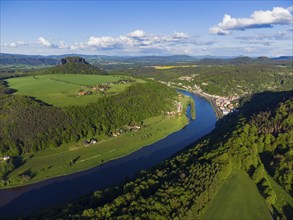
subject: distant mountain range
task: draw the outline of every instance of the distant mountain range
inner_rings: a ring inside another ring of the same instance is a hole
[[[279,60],[293,60],[293,56],[280,56],[278,57],[272,59]]]
[[[245,56],[242,56],[233,58],[226,59],[222,59],[206,58],[199,61],[198,60],[198,64],[205,65],[219,65],[232,64],[236,65],[241,64],[283,64],[285,63],[290,64],[290,62],[292,66],[293,56],[285,56],[273,58],[263,57],[265,56],[254,58],[253,58]]]
[[[40,56],[42,55],[26,55],[14,54],[0,53],[0,65],[13,65],[20,64],[33,66],[46,65],[56,65],[63,58],[73,56],[77,56],[85,58],[89,63],[99,64],[105,62],[111,63],[115,62],[122,63],[136,64],[145,65],[152,65],[178,63],[192,63],[204,65],[214,65],[237,64],[267,63],[276,63],[286,61],[293,61],[293,56],[283,56],[271,58],[265,57],[261,57],[253,58],[245,56],[236,57],[232,57],[224,56],[226,57],[208,56],[192,56],[184,55],[162,56],[138,56],[134,57],[128,56],[117,56],[95,55],[70,54],[58,55]]]

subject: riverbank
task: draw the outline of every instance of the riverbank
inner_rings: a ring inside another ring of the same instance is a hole
[[[212,98],[211,97],[199,92],[192,90],[186,90],[188,91],[206,99],[208,101],[209,101],[214,110],[216,114],[217,118],[218,119],[222,118],[224,115],[220,108],[219,107],[218,105],[217,107],[216,101]],[[176,87],[178,89],[183,91],[187,89],[184,88]]]
[[[196,94],[204,98],[210,102],[216,114],[218,119],[222,118],[224,116],[223,113],[219,107],[218,105],[217,107],[216,101],[210,97],[203,94],[195,91],[190,91],[193,92],[195,94]]]
[[[108,161],[123,157],[143,147],[158,141],[164,138],[170,134],[180,130],[187,125],[189,121],[185,114],[178,116],[159,116],[146,119],[140,129],[122,134],[117,137],[104,137],[101,141],[98,137],[98,143],[90,145],[86,145],[82,142],[64,144],[58,148],[41,151],[36,153],[23,156],[22,160],[25,163],[8,175],[10,180],[9,185],[4,185],[0,188],[12,188],[27,185],[55,177],[60,176],[67,175],[89,169],[102,164]],[[182,97],[183,109],[186,110],[188,103],[189,97]]]
[[[214,129],[217,119],[214,111],[210,103],[205,99],[187,91],[181,91],[179,93],[192,97],[196,106],[196,119],[191,121],[182,129],[169,135],[166,137],[150,145],[141,148],[125,156],[104,163],[87,170],[79,172],[75,172],[69,175],[52,178],[33,184],[16,188],[0,189],[0,216],[7,218],[18,218],[23,217],[44,208],[48,208],[93,192],[99,190],[121,183],[126,178],[133,178],[139,171],[150,168],[158,164],[192,144],[199,139],[206,135]],[[188,108],[187,115],[190,120],[190,112],[190,108]]]

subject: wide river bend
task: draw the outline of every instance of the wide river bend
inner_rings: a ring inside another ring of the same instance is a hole
[[[217,118],[212,106],[207,100],[195,94],[185,91],[179,90],[179,92],[192,97],[195,103],[196,119],[192,121],[190,113],[190,106],[187,110],[187,115],[190,121],[189,124],[182,129],[152,144],[142,148],[124,157],[110,161],[96,167],[83,171],[64,176],[57,177],[45,180],[40,182],[25,186],[8,189],[0,189],[0,218],[23,216],[32,213],[37,210],[68,201],[83,195],[88,194],[96,190],[102,189],[119,183],[127,177],[133,177],[135,173],[143,169],[149,168],[168,158],[172,155],[196,141],[213,130],[216,124]]]

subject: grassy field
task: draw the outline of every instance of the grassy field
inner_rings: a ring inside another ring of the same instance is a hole
[[[204,220],[208,220],[215,219],[219,220],[224,219],[234,219],[232,220],[241,219],[252,219],[271,220],[272,218],[268,208],[265,201],[259,193],[256,186],[249,176],[241,171],[234,171],[231,175],[223,184],[220,189],[215,198],[204,214],[201,219]]]
[[[94,102],[100,97],[102,97],[103,94],[95,93],[88,95],[79,96],[77,92],[79,89],[90,90],[91,86],[108,82],[114,82],[119,80],[125,78],[125,76],[112,75],[96,75],[74,74],[55,74],[53,75],[46,75],[23,77],[9,79],[7,80],[9,87],[17,90],[16,94],[22,95],[26,95],[31,96],[50,104],[57,106],[80,105],[85,105],[89,103]],[[105,92],[111,94],[121,92],[133,83],[127,83],[125,84],[119,84],[111,85],[111,88]],[[142,80],[135,79],[138,82],[142,82]]]
[[[164,70],[176,68],[185,68],[196,67],[196,65],[179,65],[177,66],[154,66],[155,69],[160,70]]]
[[[47,150],[36,153],[32,155],[27,155],[23,158],[26,162],[21,166],[10,174],[9,177],[12,181],[15,180],[16,184],[9,185],[9,187],[26,184],[39,181],[48,178],[56,176],[68,174],[93,167],[107,161],[121,157],[139,149],[140,148],[155,142],[163,138],[171,133],[181,129],[183,127],[189,122],[186,116],[174,116],[169,118],[162,116],[152,117],[144,121],[145,126],[139,130],[126,133],[114,138],[105,138],[97,143],[86,147],[82,142],[78,143],[71,143],[63,145],[56,149]],[[29,171],[34,177],[28,182],[19,182],[19,175]],[[99,140],[102,137],[98,137]]]

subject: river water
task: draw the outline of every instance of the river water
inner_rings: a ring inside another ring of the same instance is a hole
[[[171,134],[165,138],[157,142],[134,152],[124,157],[107,162],[91,169],[64,176],[49,179],[31,185],[8,189],[4,189],[0,190],[0,219],[7,217],[14,217],[27,215],[37,210],[59,204],[100,189],[120,183],[127,177],[133,177],[135,173],[143,169],[149,168],[168,158],[172,155],[186,147],[213,130],[217,120],[216,115],[210,103],[205,99],[189,92],[180,90],[179,92],[192,97],[195,103],[196,119],[192,121],[190,113],[190,106],[187,110],[187,115],[190,121],[188,125],[179,131]]]

